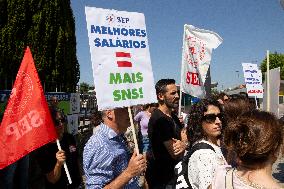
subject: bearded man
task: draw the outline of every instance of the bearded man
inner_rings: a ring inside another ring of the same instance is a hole
[[[150,147],[152,151],[152,158],[148,161],[150,161],[149,167],[146,174],[148,183],[150,188],[157,189],[171,188],[174,183],[174,167],[182,158],[186,148],[185,142],[181,141],[181,135],[182,125],[178,118],[173,111],[178,108],[179,101],[179,97],[177,88],[174,79],[161,79],[155,85],[158,102],[159,106],[151,115],[149,122],[148,129],[148,133],[150,141]]]

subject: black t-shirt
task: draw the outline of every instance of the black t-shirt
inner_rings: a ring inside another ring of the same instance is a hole
[[[54,184],[50,183],[45,177],[46,188],[49,189],[56,189],[75,188],[80,185],[82,181],[79,167],[78,162],[78,154],[75,139],[73,136],[65,132],[61,141],[60,139],[60,143],[62,148],[65,152],[66,158],[66,163],[72,180],[72,184],[70,186],[64,169],[64,166],[62,166],[61,171],[61,176],[59,180]],[[56,154],[58,150],[56,143],[48,143],[36,151],[36,158],[43,173],[46,174],[52,171],[54,168],[57,161],[56,158]]]
[[[181,133],[182,125],[179,120],[175,114],[170,115],[173,117],[166,116],[161,110],[157,109],[152,113],[148,126],[148,134],[150,141],[151,148],[154,158],[149,166],[150,174],[154,183],[161,184],[166,184],[173,179],[174,175],[174,167],[179,161],[172,158],[165,147],[164,142],[172,139],[173,138],[180,140],[181,138]]]

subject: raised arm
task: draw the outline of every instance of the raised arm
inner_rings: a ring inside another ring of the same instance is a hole
[[[47,180],[50,182],[54,184],[55,183],[60,179],[61,175],[61,169],[66,159],[65,152],[62,150],[60,150],[56,153],[56,157],[57,161],[54,167],[54,169],[50,172],[46,174]]]

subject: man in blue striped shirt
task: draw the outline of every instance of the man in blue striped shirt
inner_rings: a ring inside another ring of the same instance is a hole
[[[86,187],[93,189],[109,188],[112,189],[120,188],[133,189],[139,188],[138,177],[136,177],[146,170],[146,160],[144,156],[140,154],[133,153],[132,157],[130,159],[128,153],[126,144],[123,138],[123,134],[127,129],[130,124],[127,108],[119,108],[112,110],[104,110],[102,113],[102,117],[103,123],[100,124],[98,129],[94,135],[89,140],[85,146],[83,156],[84,171],[86,176]]]

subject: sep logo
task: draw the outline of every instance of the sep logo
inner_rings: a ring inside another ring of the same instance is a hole
[[[106,19],[108,22],[108,23],[112,24],[110,23],[114,23],[115,20],[115,16],[112,14],[109,15],[108,16],[107,14]]]
[[[112,23],[117,22],[121,24],[121,23],[125,23],[124,24],[129,22],[130,19],[126,17],[117,17],[113,14],[110,14],[106,16],[106,19],[109,24],[114,24]]]

